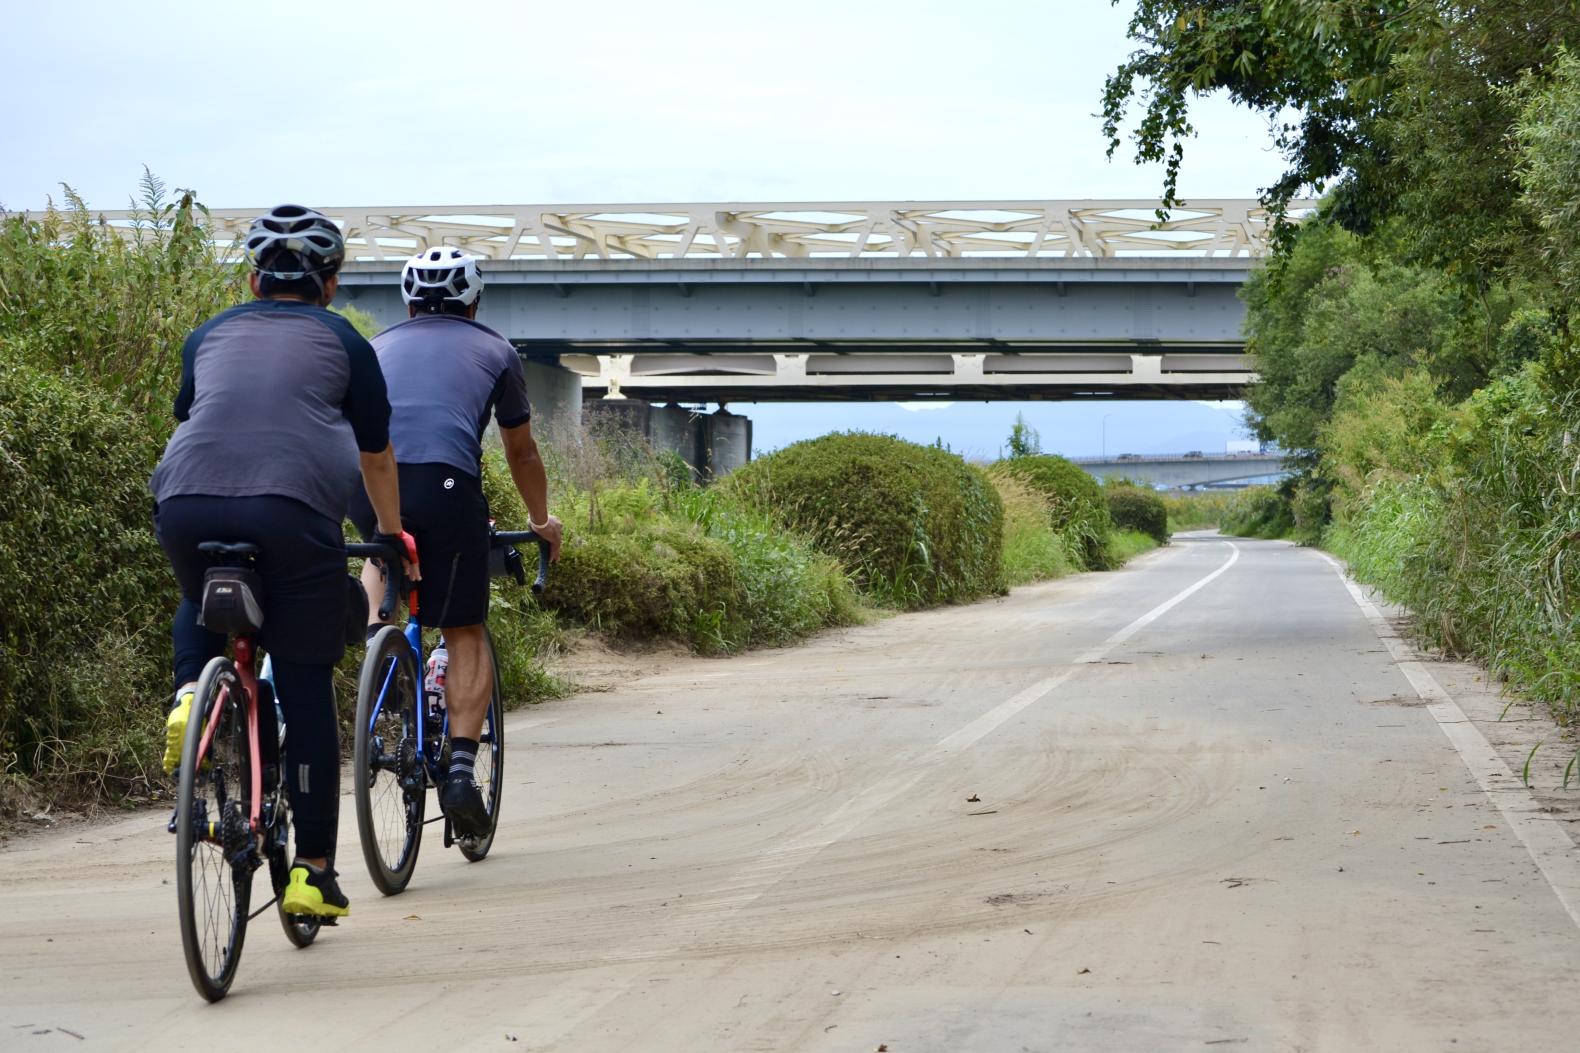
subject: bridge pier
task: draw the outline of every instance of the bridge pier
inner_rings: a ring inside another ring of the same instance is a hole
[[[635,399],[588,398],[583,404],[582,414],[589,427],[596,430],[619,431],[638,437],[655,451],[677,453],[691,469],[694,480],[704,481],[722,476],[747,463],[751,458],[752,428],[750,418],[721,409],[711,414],[699,413],[677,404],[658,405]]]
[[[582,379],[579,374],[557,365],[539,362],[523,358],[523,362],[535,436],[550,441],[572,437],[579,432],[582,420]]]

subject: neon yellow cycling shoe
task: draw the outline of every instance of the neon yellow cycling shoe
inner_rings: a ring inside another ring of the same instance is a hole
[[[189,687],[178,693],[175,704],[167,716],[165,750],[162,762],[163,771],[168,775],[174,774],[180,765],[184,744],[185,734],[195,695],[195,688]]]
[[[288,883],[281,897],[280,909],[287,914],[334,918],[349,916],[349,902],[336,883],[334,870],[324,870],[298,860],[291,868]]]

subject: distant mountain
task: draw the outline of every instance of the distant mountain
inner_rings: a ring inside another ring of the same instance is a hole
[[[930,444],[938,440],[971,459],[991,460],[999,457],[1018,413],[1039,433],[1043,451],[1071,456],[1129,453],[1223,453],[1229,441],[1246,438],[1239,402],[1150,401],[1146,402],[910,403],[730,404],[730,411],[752,418],[754,455],[834,431],[857,430],[894,434],[914,442]]]

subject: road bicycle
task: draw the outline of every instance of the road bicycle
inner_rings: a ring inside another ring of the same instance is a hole
[[[249,921],[278,904],[289,879],[289,804],[280,762],[285,728],[277,713],[271,686],[254,672],[259,653],[254,636],[262,627],[261,589],[256,567],[260,549],[254,544],[210,541],[197,546],[214,563],[205,575],[201,623],[231,638],[233,657],[215,657],[205,667],[197,683],[182,750],[176,810],[167,828],[177,836],[177,891],[182,942],[189,974],[198,992],[211,1003],[225,997],[235,977]],[[287,938],[298,948],[310,945],[328,920],[276,910]],[[255,911],[249,911],[254,872],[267,864],[274,897]]]
[[[490,819],[485,833],[459,838],[444,815],[425,820],[428,790],[443,785],[449,767],[448,710],[428,693],[422,673],[426,666],[423,646],[419,583],[404,580],[397,552],[384,544],[352,544],[347,547],[349,555],[380,559],[389,578],[379,620],[388,620],[404,582],[409,616],[405,626],[386,625],[371,639],[361,670],[355,719],[353,780],[359,836],[366,865],[375,886],[386,896],[405,890],[414,872],[425,823],[444,821],[444,847],[457,846],[468,861],[477,862],[488,855],[497,827],[503,783],[504,730],[497,657],[491,636],[485,635],[488,653],[494,672],[491,696],[479,741],[474,771]],[[535,541],[539,547],[538,570],[531,589],[540,594],[547,580],[550,546],[531,531],[501,532],[490,529],[491,576],[508,576],[525,585],[525,570],[515,545]]]

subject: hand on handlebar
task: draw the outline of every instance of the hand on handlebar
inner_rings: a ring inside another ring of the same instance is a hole
[[[370,540],[376,544],[386,544],[404,553],[402,571],[405,578],[410,581],[421,581],[421,574],[415,540],[411,534],[403,530],[398,534],[375,533]]]
[[[563,524],[556,516],[549,514],[545,523],[541,524],[534,523],[529,519],[529,527],[541,540],[548,543],[550,547],[550,562],[557,562],[560,556],[563,531]]]

